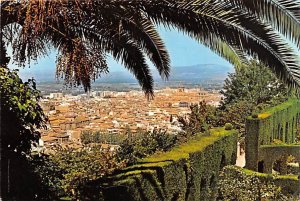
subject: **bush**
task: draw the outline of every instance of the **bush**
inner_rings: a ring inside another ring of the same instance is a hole
[[[169,134],[164,131],[160,130],[155,130],[152,132],[145,132],[139,133],[134,137],[128,138],[124,140],[123,141],[120,145],[120,148],[117,153],[118,158],[122,161],[125,160],[128,164],[132,164],[136,163],[138,159],[143,158],[154,153],[158,151],[167,151],[171,149],[177,142],[177,136],[175,135]]]
[[[114,154],[108,151],[100,151],[100,147],[89,150],[75,150],[70,148],[57,150],[54,155],[39,157],[32,159],[32,165],[39,176],[41,184],[49,189],[55,197],[49,198],[48,195],[38,195],[39,199],[49,199],[56,200],[60,197],[67,196],[75,200],[75,198],[79,196],[81,190],[89,181],[98,179],[110,174],[117,169],[120,169],[124,167],[124,163],[120,162],[117,162],[116,158]]]
[[[215,125],[217,120],[217,116],[215,113],[216,108],[210,105],[209,105],[204,101],[200,101],[199,104],[192,104],[190,107],[191,112],[188,116],[188,118],[184,117],[179,117],[178,120],[181,125],[182,130],[186,133],[187,138],[191,137],[200,132],[204,132],[208,130],[213,126],[211,125]]]
[[[225,126],[225,130],[232,130],[233,129],[233,125],[230,123],[226,123]]]
[[[29,154],[32,142],[37,142],[40,137],[40,133],[38,129],[46,128],[47,117],[44,114],[39,102],[41,97],[40,92],[36,88],[36,84],[34,79],[30,79],[26,82],[23,82],[19,76],[17,70],[12,71],[7,68],[0,67],[0,105],[1,121],[1,145],[2,151],[16,151],[19,153],[24,152]]]
[[[219,193],[218,200],[245,200],[249,201],[264,200],[289,200],[289,198],[283,194],[280,187],[275,185],[271,180],[267,182],[260,180],[259,176],[256,175],[246,174],[246,170],[235,166],[226,166],[221,172],[218,184]]]

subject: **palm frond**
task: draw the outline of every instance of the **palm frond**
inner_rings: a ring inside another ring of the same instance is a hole
[[[246,0],[225,0],[229,3],[234,7],[242,10],[246,10],[249,14],[258,17],[262,20],[264,20],[271,24],[274,28],[291,40],[296,44],[300,50],[300,2],[293,0],[250,0],[252,1]]]
[[[129,40],[129,41],[120,40],[116,43],[115,41],[110,41],[112,42],[108,45],[112,47],[111,48],[106,50],[108,50],[112,54],[115,59],[121,61],[122,64],[135,76],[146,95],[150,100],[153,96],[153,80],[149,66],[147,64],[143,54],[141,50],[136,44]]]
[[[85,33],[88,37],[91,42],[96,42],[100,48],[111,54],[115,59],[119,61],[135,76],[143,90],[148,98],[153,98],[153,80],[150,69],[146,62],[142,49],[133,41],[131,39],[129,35],[125,33],[116,33],[114,29],[110,29],[105,31],[103,30],[99,30],[94,32],[91,30]]]
[[[195,3],[185,2],[180,4],[175,1],[172,1],[174,5],[170,7],[170,4],[160,4],[156,6],[151,3],[151,9],[147,9],[147,15],[155,22],[164,24],[168,26],[172,25],[196,38],[198,34],[209,33],[213,33],[218,36],[229,45],[237,47],[242,50],[248,55],[256,58],[262,61],[267,65],[271,67],[276,74],[284,81],[292,86],[300,86],[300,84],[296,78],[297,78],[300,72],[292,69],[299,69],[299,65],[297,62],[297,57],[287,43],[283,42],[282,38],[277,33],[273,31],[269,25],[260,21],[255,17],[242,12],[238,10],[233,10],[224,3],[218,4],[210,4],[216,1],[201,1],[200,5]],[[182,18],[178,19],[176,16],[181,14]],[[191,11],[190,7],[194,7],[193,11]]]
[[[101,17],[101,21],[96,21],[90,26],[97,27],[100,31],[101,26],[105,25],[110,27],[110,29],[114,29],[119,35],[122,32],[126,32],[130,37],[147,55],[151,62],[154,64],[162,78],[168,78],[170,69],[170,60],[169,55],[163,42],[151,21],[150,21],[142,15],[138,16],[138,12],[134,17],[130,15],[126,12],[116,13],[115,11],[114,15],[108,15]],[[115,22],[110,24],[105,22]]]
[[[15,59],[21,63],[35,58],[41,54],[45,54],[43,50],[46,45],[51,44],[57,48],[61,54],[58,68],[65,72],[62,76],[89,88],[90,80],[96,77],[99,69],[107,69],[105,61],[105,53],[111,53],[118,60],[122,61],[127,69],[131,71],[138,80],[146,94],[153,95],[153,80],[148,66],[145,61],[145,54],[156,67],[162,77],[168,77],[170,65],[169,55],[154,25],[161,24],[168,27],[174,27],[199,41],[235,65],[247,62],[248,57],[258,59],[271,68],[276,74],[280,78],[291,86],[300,86],[300,67],[298,57],[283,37],[290,39],[300,50],[300,3],[292,0],[180,0],[103,0],[99,1],[95,0],[82,1],[78,0],[68,1],[34,1],[22,0],[17,3],[1,3],[1,22],[5,25],[15,22],[20,24],[22,28],[14,49],[19,58]],[[85,57],[95,58],[90,52],[98,53],[101,62],[97,63]],[[75,67],[73,61],[79,62],[81,68]]]

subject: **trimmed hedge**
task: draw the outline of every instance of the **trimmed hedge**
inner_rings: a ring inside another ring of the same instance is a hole
[[[211,129],[211,135],[207,136],[199,136],[187,143],[174,148],[170,151],[162,153],[158,153],[141,160],[138,164],[131,166],[112,176],[103,180],[91,182],[90,187],[85,188],[82,193],[83,199],[93,199],[114,201],[116,200],[120,201],[139,200],[147,200],[151,201],[156,200],[210,200],[217,196],[217,183],[220,170],[226,165],[231,164],[235,164],[236,160],[237,142],[237,131],[233,130],[226,130],[222,128]],[[90,195],[99,195],[96,197],[90,197]],[[95,186],[99,187],[97,190]]]
[[[299,162],[300,164],[300,145],[286,144],[288,145],[264,145],[260,147],[260,154],[258,160],[260,161],[264,161],[264,171],[262,172],[268,173],[272,173],[273,163],[278,159],[283,158],[281,157],[285,158],[285,162],[290,154],[291,155],[295,157],[296,162]],[[287,166],[287,164],[283,164],[284,166]],[[285,173],[283,172],[285,175],[286,173],[285,171]],[[287,167],[285,167],[286,170]]]
[[[249,176],[253,176],[257,177],[263,182],[272,182],[277,186],[279,186],[284,194],[291,194],[300,193],[299,190],[299,180],[297,175],[275,175],[263,173],[261,173],[249,170],[249,169],[240,168],[240,170],[244,173]]]
[[[285,143],[290,144],[295,142],[297,125],[300,120],[300,100],[296,99],[290,99],[290,100],[275,107],[273,107],[260,114],[257,115],[258,118],[248,117],[246,121],[246,168],[253,170],[258,171],[258,162],[262,159],[260,155],[260,147],[263,145],[270,145],[275,140],[279,140]]]
[[[242,168],[235,166],[227,166],[223,169],[223,173],[221,176],[219,186],[220,184],[221,195],[224,194],[223,196],[229,195],[236,198],[235,200],[246,200],[245,197],[248,200],[261,200],[264,195],[266,200],[296,200],[298,196],[299,192],[299,180],[296,175],[275,175],[256,172],[251,170]],[[289,197],[291,199],[284,199],[276,198],[276,194],[278,196],[282,194]],[[252,186],[248,184],[251,182]]]

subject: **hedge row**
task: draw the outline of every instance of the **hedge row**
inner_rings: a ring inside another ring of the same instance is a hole
[[[300,163],[300,145],[286,144],[282,144],[284,145],[264,145],[260,147],[260,154],[258,160],[264,162],[264,171],[262,172],[268,173],[272,173],[273,165],[276,160],[280,160],[287,161],[289,155],[290,156],[291,155],[295,157],[295,162],[296,162]],[[283,165],[285,170],[283,170],[279,173],[286,174],[287,172],[287,163],[284,162],[282,165]]]
[[[298,196],[300,192],[299,185],[300,185],[299,180],[296,175],[275,175],[256,172],[248,169],[242,168],[235,166],[226,166],[223,170],[224,174],[221,174],[220,183],[220,191],[223,195],[231,198],[235,196],[235,200],[297,200]],[[290,198],[288,199],[282,199],[277,196],[282,194]]]
[[[170,152],[158,153],[142,160],[136,165],[129,167],[114,175],[104,180],[99,180],[91,183],[89,188],[83,189],[82,197],[85,199],[117,201],[142,200],[147,200],[151,201],[156,200],[210,200],[217,196],[217,183],[220,169],[229,164],[235,164],[236,160],[237,142],[237,131],[233,130],[226,130],[222,128],[211,129],[210,135],[206,136],[199,136],[195,139],[185,144],[174,148]],[[94,197],[89,196],[94,194]]]
[[[258,169],[258,164],[260,156],[260,146],[272,144],[273,140],[279,140],[285,143],[290,144],[295,142],[297,125],[300,120],[300,100],[296,99],[292,99],[288,101],[270,109],[262,113],[257,115],[257,118],[249,117],[246,121],[246,168],[257,171]]]
[[[299,180],[297,175],[274,175],[270,174],[262,173],[257,172],[242,168],[239,169],[244,173],[249,176],[255,176],[259,178],[262,182],[267,182],[271,183],[272,182],[277,186],[279,186],[282,190],[284,194],[291,194],[293,195],[297,193],[300,193],[299,184]]]

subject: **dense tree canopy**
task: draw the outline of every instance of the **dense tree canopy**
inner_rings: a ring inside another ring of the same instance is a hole
[[[43,111],[38,102],[41,97],[40,92],[36,89],[36,85],[34,80],[28,80],[27,82],[23,82],[18,75],[16,71],[10,71],[9,69],[0,67],[0,98],[1,106],[0,104],[1,118],[1,146],[2,150],[7,150],[20,152],[24,152],[28,153],[30,151],[32,142],[36,142],[40,137],[40,133],[35,129],[45,128],[45,124],[47,119],[43,112]]]
[[[49,190],[48,194],[41,192],[37,192],[38,196],[38,200],[58,200],[62,196],[68,196],[75,200],[79,193],[80,189],[83,189],[87,183],[93,180],[101,178],[113,172],[117,169],[123,168],[125,164],[122,162],[117,162],[116,157],[108,150],[103,151],[98,147],[94,147],[90,149],[76,150],[70,148],[58,149],[54,155],[49,155],[48,157],[38,158],[33,158],[32,163],[34,168],[34,172],[38,175],[41,185],[45,188]]]
[[[243,100],[248,101],[249,104],[258,105],[267,103],[273,100],[274,101],[277,99],[285,99],[289,92],[286,86],[276,78],[272,72],[265,66],[257,62],[252,60],[250,65],[240,67],[235,73],[230,73],[228,77],[225,81],[224,87],[221,93],[225,98],[220,102],[224,106],[236,103]]]
[[[190,108],[191,112],[188,116],[184,117],[179,117],[178,120],[181,123],[184,133],[181,133],[181,135],[186,135],[186,140],[191,136],[196,134],[197,133],[201,132],[205,132],[209,130],[216,120],[215,107],[209,105],[204,101],[200,101],[199,104],[194,104],[190,105]]]
[[[253,113],[257,113],[268,107],[271,107],[286,101],[289,97],[294,95],[294,91],[289,91],[287,87],[281,82],[275,76],[267,67],[260,63],[256,61],[252,60],[250,65],[244,65],[238,68],[235,73],[231,73],[225,81],[224,87],[221,93],[223,95],[223,99],[219,108],[217,111],[219,119],[219,125],[223,125],[227,122],[231,123],[243,133],[245,125],[245,118]]]
[[[145,56],[149,58],[158,70],[161,76],[166,79],[169,75],[170,61],[168,53],[155,27],[160,24],[179,29],[207,46],[237,66],[251,58],[256,58],[268,66],[283,80],[291,86],[300,86],[300,76],[299,65],[297,56],[285,39],[290,40],[299,51],[300,45],[300,3],[296,1],[284,0],[279,1],[271,0],[195,0],[189,1],[167,0],[91,0],[81,1],[77,0],[43,1],[36,1],[22,0],[20,1],[1,1],[1,27],[6,43],[13,45],[14,59],[21,65],[28,61],[37,59],[39,55],[44,55],[49,47],[55,47],[59,53],[57,60],[57,75],[64,78],[67,83],[78,85],[82,83],[87,91],[90,87],[90,82],[102,73],[108,71],[106,60],[107,53],[111,54],[115,59],[121,61],[126,68],[135,75],[146,94],[153,95],[153,80]]]

